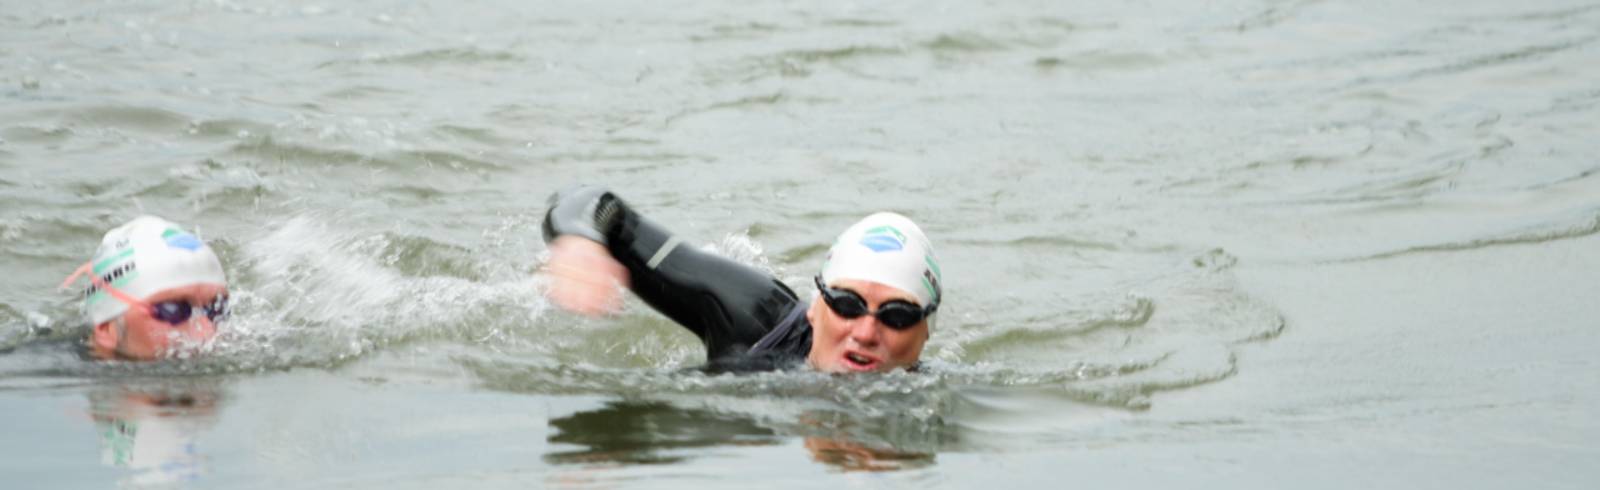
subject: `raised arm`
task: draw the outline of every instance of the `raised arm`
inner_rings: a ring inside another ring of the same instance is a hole
[[[546,268],[553,278],[548,295],[560,306],[582,313],[593,314],[616,309],[615,284],[625,285],[653,308],[696,334],[706,344],[710,360],[746,351],[799,304],[797,296],[782,283],[758,269],[687,246],[663,228],[633,211],[619,198],[604,188],[585,186],[564,191],[552,196],[543,226],[544,238],[551,248],[551,258]]]

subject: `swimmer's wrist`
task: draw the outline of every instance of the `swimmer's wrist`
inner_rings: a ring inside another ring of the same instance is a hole
[[[549,208],[542,226],[543,236],[547,243],[552,243],[558,236],[572,235],[588,239],[603,245],[609,245],[609,238],[620,218],[623,203],[605,187],[580,185],[552,195],[548,202]]]

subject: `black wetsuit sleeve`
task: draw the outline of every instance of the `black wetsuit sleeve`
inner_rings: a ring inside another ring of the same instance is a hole
[[[707,347],[708,360],[745,353],[799,304],[796,295],[784,284],[760,270],[698,249],[682,242],[659,225],[636,213],[612,193],[597,187],[578,187],[554,195],[542,229],[547,243],[560,235],[579,235],[604,244],[614,258],[628,268],[632,290],[650,306],[697,335]]]

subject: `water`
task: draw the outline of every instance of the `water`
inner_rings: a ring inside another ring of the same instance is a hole
[[[1060,2],[900,2],[747,4],[743,2],[218,2],[0,2],[0,272],[0,410],[10,416],[0,455],[6,487],[201,486],[433,487],[798,486],[1125,486],[1588,488],[1596,481],[1596,306],[1600,212],[1600,4],[1592,2],[1340,2],[1247,0],[1080,5]],[[538,225],[548,194],[576,182],[603,183],[696,244],[767,270],[804,291],[834,233],[873,209],[897,210],[918,220],[940,249],[949,299],[926,351],[928,373],[839,378],[810,372],[710,377],[685,371],[703,360],[697,340],[635,301],[618,318],[587,321],[552,310],[540,297]],[[79,361],[68,346],[79,321],[71,295],[53,289],[110,228],[142,212],[185,223],[219,248],[238,308],[207,357],[136,365]]]

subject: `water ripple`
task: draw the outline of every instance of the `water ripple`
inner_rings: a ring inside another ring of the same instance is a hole
[[[1522,61],[1539,59],[1551,55],[1587,46],[1600,37],[1590,37],[1571,41],[1550,44],[1527,46],[1512,50],[1479,55],[1468,59],[1433,67],[1421,69],[1397,76],[1392,81],[1412,81],[1436,76],[1457,74],[1487,68],[1491,68]]]
[[[521,55],[513,52],[490,50],[474,47],[462,47],[460,48],[440,48],[394,54],[368,54],[356,59],[342,59],[327,61],[316,65],[316,69],[337,68],[365,65],[395,65],[420,68],[434,68],[451,65],[473,65],[507,63],[519,63],[525,61]]]
[[[1456,242],[1417,246],[1403,249],[1336,261],[1340,263],[1378,260],[1416,254],[1463,251],[1513,245],[1524,245],[1579,238],[1600,233],[1600,211],[1591,211],[1588,219],[1567,223],[1557,223],[1510,233],[1502,236],[1482,238]]]

